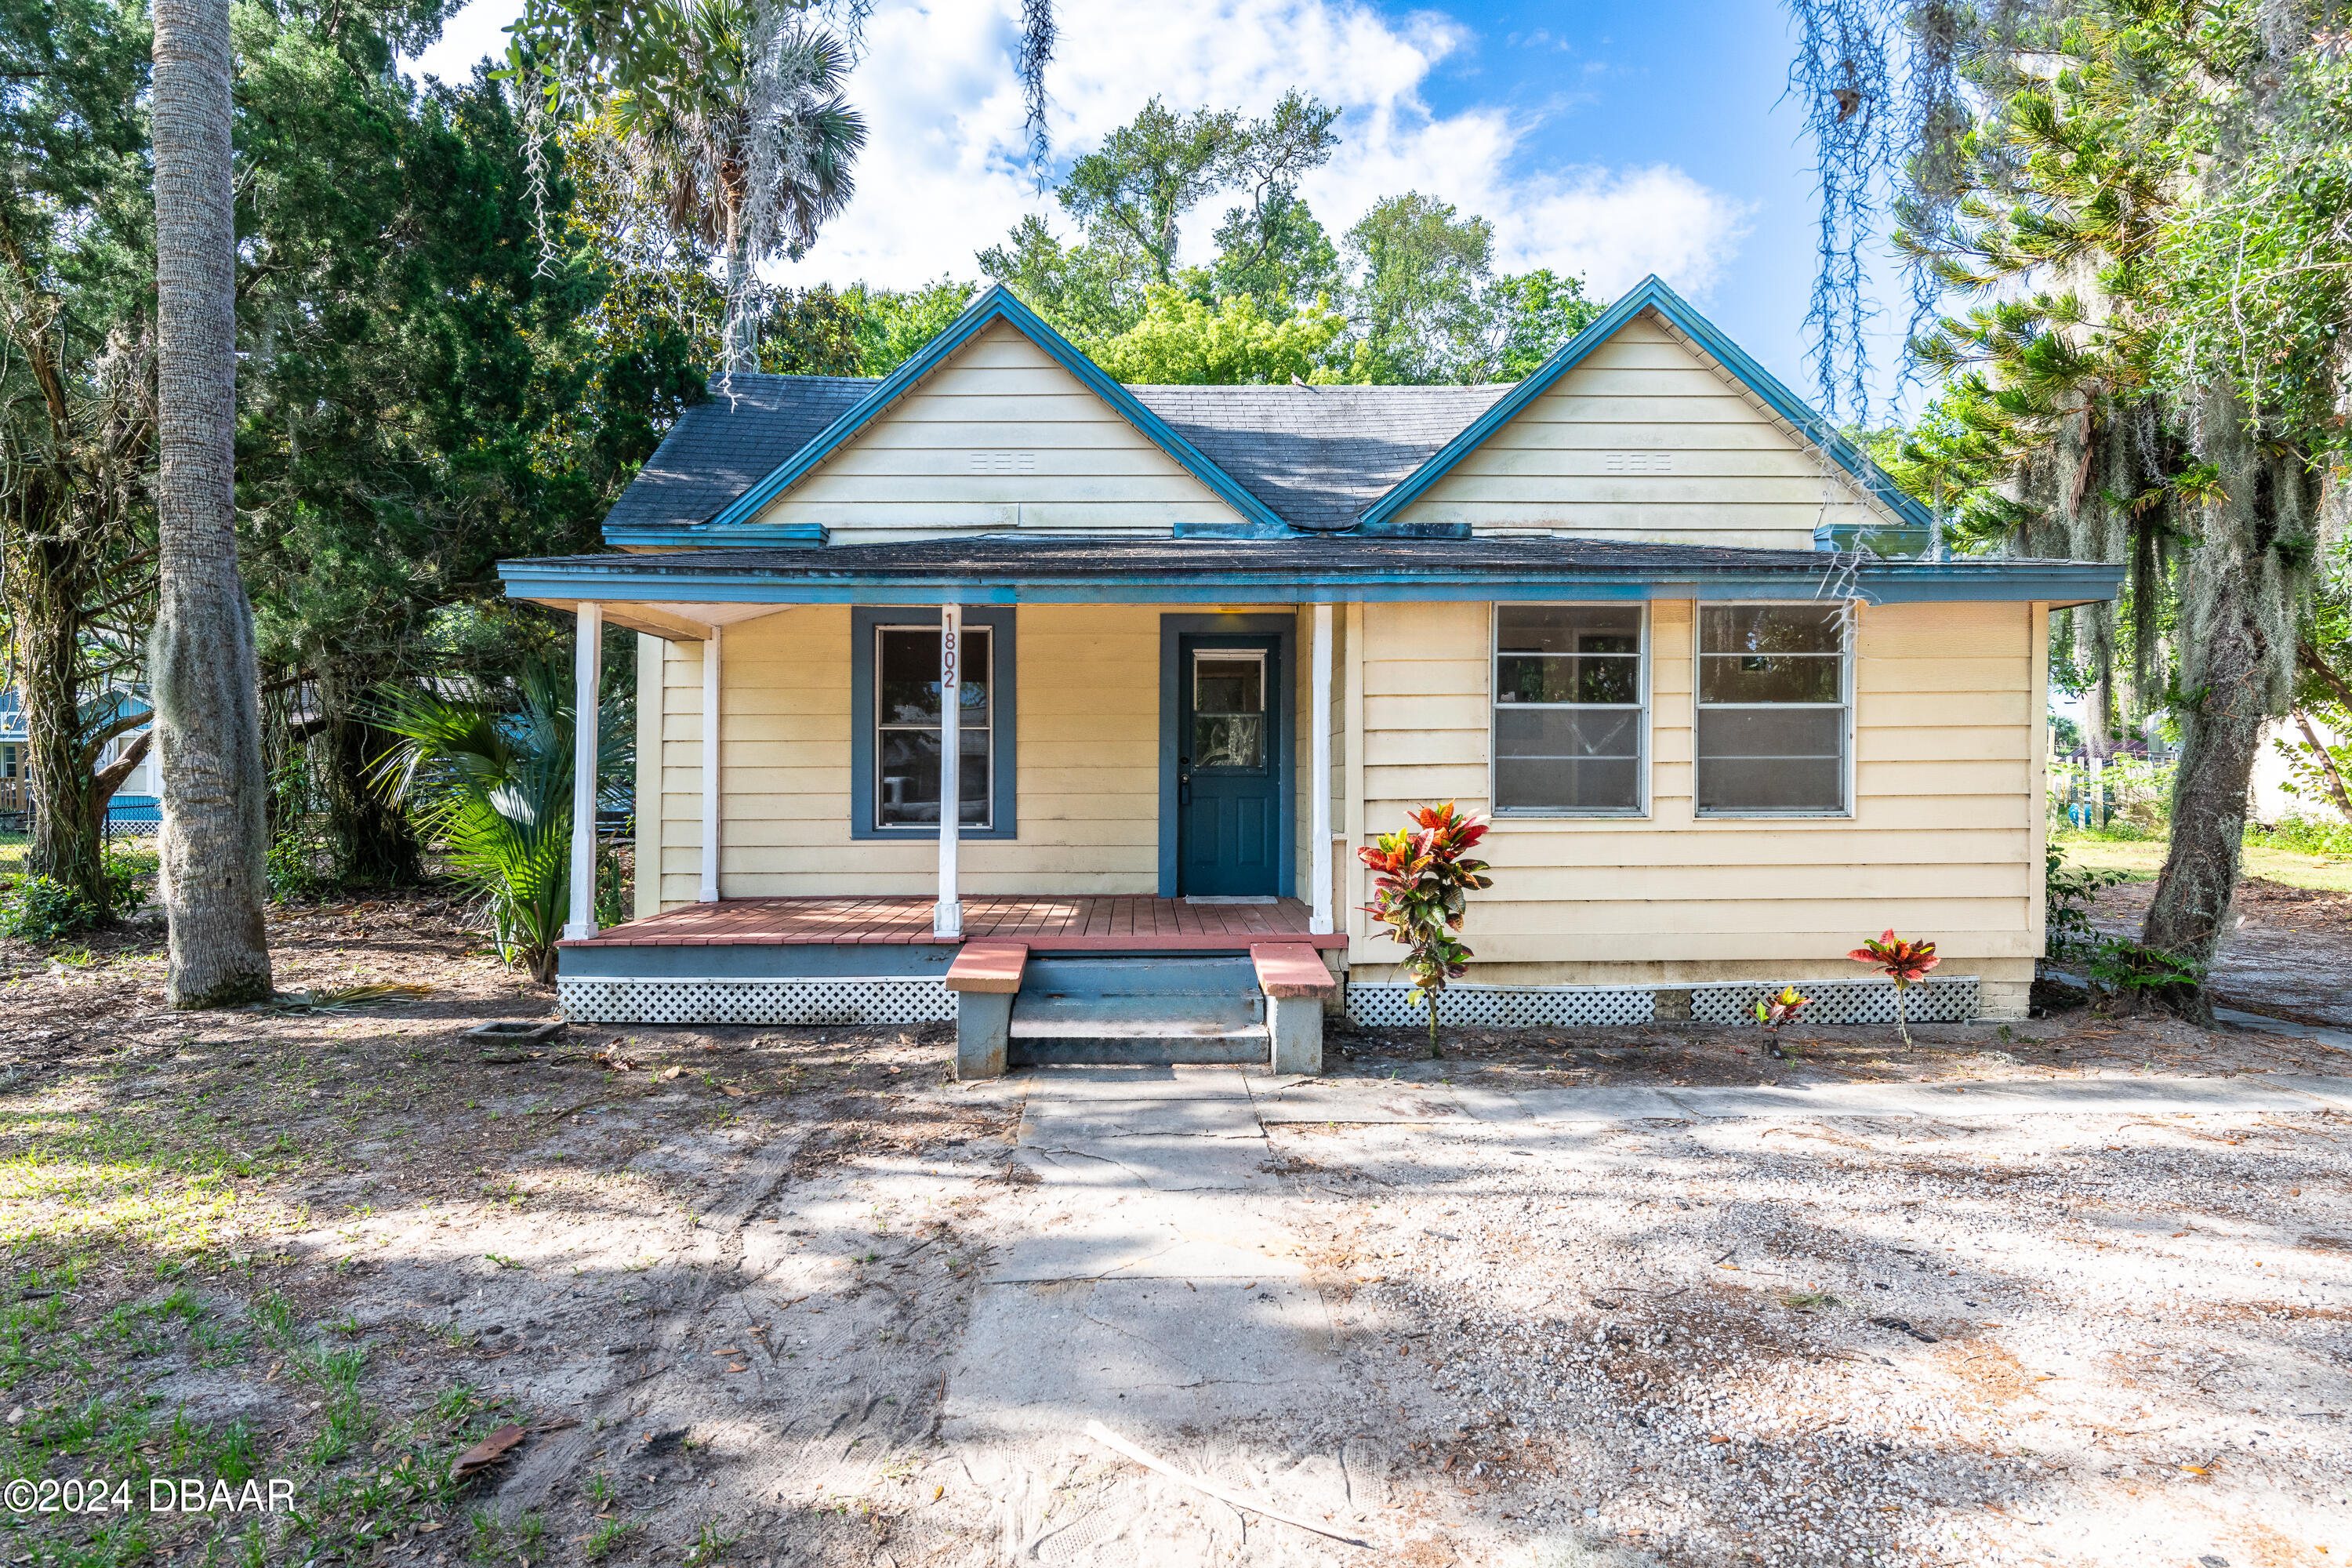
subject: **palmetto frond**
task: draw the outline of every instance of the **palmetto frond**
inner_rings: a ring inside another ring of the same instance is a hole
[[[427,687],[402,686],[382,689],[371,706],[369,722],[402,739],[373,767],[375,786],[407,807],[424,835],[443,844],[449,873],[484,896],[501,949],[546,980],[569,907],[575,707],[568,670],[539,662],[524,668],[511,693],[482,691],[457,698]],[[621,700],[608,699],[599,715],[597,770],[602,800],[627,766],[631,741]]]

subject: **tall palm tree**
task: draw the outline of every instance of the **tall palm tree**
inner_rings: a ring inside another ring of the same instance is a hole
[[[235,260],[231,138],[233,58],[230,0],[157,0],[154,8],[152,118],[158,294],[159,605],[149,652],[162,785],[161,883],[170,930],[169,1003],[175,1007],[233,1005],[269,997],[273,984],[262,915],[266,887],[265,775],[258,718],[258,679],[251,612],[238,572],[233,481],[236,374]]]
[[[845,208],[854,193],[853,162],[866,142],[866,123],[841,92],[850,62],[848,48],[833,35],[810,26],[798,10],[747,0],[694,0],[675,16],[677,72],[669,81],[623,91],[614,104],[614,122],[641,174],[658,190],[670,222],[719,251],[726,259],[725,370],[757,370],[756,263],[778,253],[797,259],[814,244],[820,226]]]

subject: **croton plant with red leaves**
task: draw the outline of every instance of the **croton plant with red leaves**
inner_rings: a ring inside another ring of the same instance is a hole
[[[1380,836],[1372,846],[1358,849],[1360,860],[1376,874],[1374,901],[1361,908],[1387,926],[1407,954],[1402,966],[1412,977],[1412,999],[1429,1011],[1431,1055],[1439,1058],[1437,998],[1449,981],[1465,973],[1471,951],[1455,938],[1465,919],[1467,892],[1489,888],[1488,863],[1467,857],[1489,828],[1484,816],[1460,815],[1454,801],[1440,806],[1423,806],[1409,813],[1409,829]]]
[[[1899,939],[1890,928],[1876,941],[1865,941],[1864,946],[1849,952],[1850,959],[1879,968],[1895,984],[1898,1027],[1906,1050],[1909,1047],[1905,994],[1939,963],[1934,941],[1916,942]]]

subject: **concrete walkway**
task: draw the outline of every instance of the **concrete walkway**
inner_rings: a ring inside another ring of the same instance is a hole
[[[1694,1121],[1792,1115],[1934,1117],[2352,1110],[2352,1079],[2259,1077],[1977,1081],[1965,1084],[1832,1084],[1675,1089],[1595,1088],[1505,1093],[1458,1084],[1269,1077],[1230,1068],[1025,1068],[970,1092],[1024,1103],[1003,1244],[986,1265],[945,1391],[940,1436],[1004,1453],[1074,1443],[1090,1418],[1152,1448],[1261,1486],[1283,1506],[1345,1526],[1375,1521],[1379,1477],[1356,1472],[1362,1432],[1408,1428],[1425,1413],[1401,1404],[1361,1405],[1344,1375],[1363,1332],[1362,1310],[1316,1273],[1311,1205],[1284,1175],[1265,1130],[1286,1124],[1512,1127],[1520,1144],[1548,1123],[1583,1145],[1575,1130],[1631,1121]],[[1135,1563],[1202,1562],[1202,1542],[1155,1537],[1137,1515],[1122,1549]],[[1327,1458],[1270,1472],[1242,1467],[1241,1447],[1251,1442]],[[1280,1561],[1324,1562],[1333,1544],[1289,1532]]]
[[[1709,1120],[1786,1114],[1962,1117],[1975,1115],[2206,1112],[2352,1110],[2352,1079],[2264,1075],[2225,1078],[2143,1078],[1980,1080],[1962,1084],[1852,1082],[1668,1089],[1595,1087],[1501,1092],[1471,1086],[1369,1080],[1249,1079],[1261,1123],[1438,1123],[1446,1121],[1604,1123],[1652,1119]],[[1031,1091],[1032,1115],[1042,1098],[1098,1091],[1040,1079]]]

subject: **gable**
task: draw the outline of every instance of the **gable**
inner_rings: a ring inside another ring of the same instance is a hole
[[[1624,320],[1395,514],[1404,527],[1465,525],[1475,533],[1536,531],[1645,542],[1809,549],[1817,525],[1892,521],[1892,513],[1867,497],[1850,472],[1794,428],[1741,380],[1652,310]]]
[[[877,413],[755,514],[761,525],[822,525],[836,544],[1023,531],[1160,535],[1184,529],[1243,528],[1249,521],[1013,321],[1000,315],[982,325],[887,407]]]

